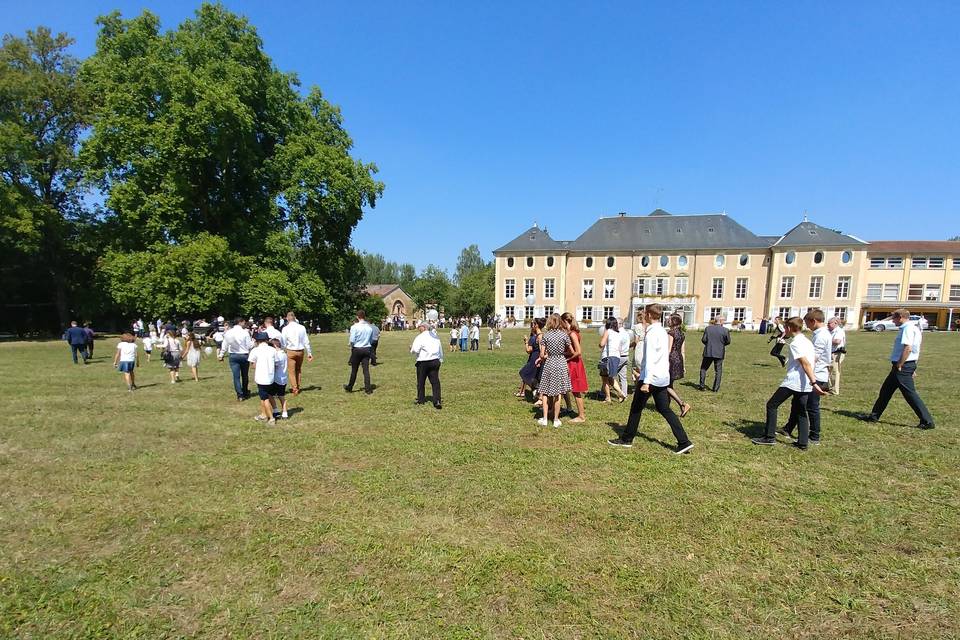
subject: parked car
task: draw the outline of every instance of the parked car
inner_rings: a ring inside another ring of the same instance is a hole
[[[869,331],[884,331],[888,329],[897,329],[892,319],[892,315],[883,319],[870,321],[863,324],[863,329]],[[921,330],[928,330],[929,326],[928,320],[924,317],[919,315],[910,315],[909,320],[913,322],[918,322]]]

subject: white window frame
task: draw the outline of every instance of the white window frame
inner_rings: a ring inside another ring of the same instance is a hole
[[[516,299],[516,278],[507,278],[504,283],[504,299],[509,300]]]
[[[833,315],[841,320],[841,324],[845,324],[848,316],[848,307],[843,306],[841,307],[835,307]]]
[[[552,315],[555,311],[555,306],[553,305],[545,305],[544,308],[544,316],[546,317]]]
[[[602,316],[605,323],[609,319],[616,317],[615,306],[603,306]]]
[[[604,285],[603,300],[612,300],[616,299],[616,278],[608,278],[604,280]]]
[[[556,278],[544,278],[544,299],[555,299],[556,295]]]
[[[532,320],[535,316],[535,307],[531,305],[524,305],[524,321]]]
[[[733,307],[733,321],[738,323],[745,322],[746,318],[746,307]]]
[[[664,296],[669,294],[669,277],[660,276],[652,278],[653,288],[652,295]]]
[[[524,299],[529,296],[533,295],[535,296],[536,287],[535,286],[536,278],[524,278]]]
[[[779,307],[777,314],[783,321],[789,320],[788,319],[793,316],[793,307]],[[786,313],[783,312],[786,311]]]
[[[506,305],[504,308],[504,319],[511,318],[516,318],[515,313],[515,305]]]
[[[615,270],[617,261],[615,256],[609,255],[604,258],[604,265],[607,270]],[[608,263],[613,259],[613,264],[611,265]]]
[[[923,298],[923,302],[940,302],[942,295],[942,285],[938,283],[928,283],[924,285]],[[936,294],[932,298],[931,296],[932,292]]]
[[[593,306],[585,306],[581,308],[580,322],[591,323],[593,322]]]
[[[524,256],[524,270],[531,270],[536,268],[536,260],[535,256]],[[532,261],[532,264],[528,265],[528,261]]]
[[[544,268],[547,270],[553,270],[556,266],[556,256],[544,256]],[[549,260],[553,260],[553,265],[549,264]]]
[[[896,283],[885,283],[883,286],[883,294],[881,300],[886,301],[900,301],[900,284]],[[887,291],[892,291],[894,295],[889,295]]]
[[[734,298],[740,300],[747,299],[749,294],[749,277],[740,276],[735,279],[735,294]],[[741,284],[743,284],[741,292]]]
[[[740,253],[737,258],[737,269],[749,269],[751,264],[751,258],[750,254],[746,253]],[[745,257],[747,262],[745,264],[741,264],[741,259]]]
[[[722,300],[724,296],[725,282],[725,278],[721,277],[713,277],[711,284],[711,300]],[[718,282],[719,284],[719,296],[718,293]]]
[[[507,256],[504,260],[505,269],[510,270],[515,270],[515,263],[516,259],[515,256]],[[510,262],[513,261],[513,264]]]
[[[823,289],[824,277],[821,275],[812,275],[810,278],[808,290],[808,299],[821,299],[823,295]]]
[[[779,291],[779,299],[788,300],[793,299],[795,284],[795,276],[782,276],[781,279]]]
[[[594,300],[594,279],[590,278],[591,279],[583,279],[581,292],[583,300]]]
[[[591,271],[595,270],[596,266],[596,260],[595,256],[584,256],[584,270]],[[592,262],[588,266],[588,260]]]
[[[658,265],[660,269],[670,269],[670,256],[666,255],[660,255],[658,259]],[[667,262],[664,265],[664,259]]]
[[[675,295],[688,295],[689,291],[689,276],[678,276],[674,278],[674,291]]]
[[[883,299],[883,293],[884,287],[883,283],[868,283],[865,292],[865,300],[872,300],[879,301]],[[871,289],[875,289],[875,295],[871,295]]]
[[[960,284],[951,284],[949,289],[948,300],[950,302],[960,302]]]
[[[908,285],[906,299],[908,301],[918,302],[923,300],[924,296],[924,284],[920,283],[910,283]]]
[[[852,287],[852,276],[838,276],[837,281],[836,294],[835,298],[839,300],[845,300],[850,299],[850,294]]]

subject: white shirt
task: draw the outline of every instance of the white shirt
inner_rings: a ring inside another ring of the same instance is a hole
[[[135,342],[128,342],[122,341],[117,344],[117,349],[120,353],[119,362],[136,362],[137,346]]]
[[[646,328],[644,324],[638,321],[634,326],[632,331],[636,340],[634,360],[635,358],[635,367],[639,370],[643,356],[643,345],[645,337]]]
[[[631,332],[627,330],[624,330],[620,332],[620,345],[619,343],[620,357],[623,359],[628,359],[629,355],[631,339]]]
[[[274,381],[276,365],[276,351],[272,346],[265,342],[263,342],[250,351],[248,361],[256,365],[254,379],[257,385],[272,385]]]
[[[439,338],[431,329],[420,333],[414,340],[410,349],[410,353],[416,355],[416,362],[438,360],[443,361],[443,347]]]
[[[838,350],[846,348],[846,338],[845,331],[842,327],[838,326],[831,332],[832,340],[832,351],[836,352]]]
[[[287,371],[288,361],[286,353],[281,349],[275,349],[275,362],[274,383],[285,386],[288,382],[288,375]]]
[[[895,363],[899,362],[904,346],[911,346],[911,351],[905,362],[914,362],[919,359],[922,339],[922,332],[914,321],[906,321],[901,325],[899,333],[893,344],[893,349],[890,358],[891,362]]]
[[[308,355],[312,356],[312,351],[307,332],[304,326],[296,321],[291,321],[283,327],[281,332],[282,336],[282,343],[286,349],[294,351],[301,351],[305,350]]]
[[[470,330],[470,340],[479,340],[480,335],[480,331],[479,326],[473,325]]]
[[[172,353],[179,353],[181,350],[181,344],[179,339],[175,337],[171,337],[167,336],[169,337],[164,338],[163,344],[163,348]]]
[[[780,386],[785,387],[797,392],[812,392],[812,383],[803,368],[799,360],[804,359],[812,366],[815,361],[815,351],[813,343],[800,332],[791,341],[789,345],[789,354],[786,366],[786,375]]]
[[[280,330],[277,329],[272,325],[264,327],[263,331],[267,333],[269,340],[277,339],[280,341],[281,347],[284,347],[285,343],[284,339]]]
[[[815,354],[815,361],[812,363],[814,368],[815,377],[818,382],[827,382],[829,379],[829,373],[832,357],[832,336],[830,330],[825,326],[823,326],[813,332],[813,343]]]
[[[146,351],[151,351],[154,343],[154,338],[147,336],[147,337],[142,338],[143,346]]]
[[[620,332],[610,329],[605,332],[607,341],[601,352],[601,358],[613,356],[619,357],[620,341]]]
[[[647,384],[659,387],[665,387],[670,384],[669,361],[669,336],[660,322],[653,322],[648,327],[642,347],[643,356],[640,365],[640,378],[643,384]]]
[[[220,356],[224,354],[248,354],[253,349],[255,344],[248,331],[243,327],[238,324],[229,329],[224,335]]]

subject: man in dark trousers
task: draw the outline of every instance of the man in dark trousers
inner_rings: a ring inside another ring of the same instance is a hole
[[[725,347],[731,343],[729,330],[720,324],[717,317],[713,317],[704,331],[701,342],[705,345],[700,370],[700,379],[698,387],[701,391],[705,390],[705,382],[708,368],[713,364],[715,372],[715,378],[712,391],[719,392],[722,376],[723,360],[725,356]]]
[[[84,364],[86,364],[88,359],[87,348],[88,337],[84,328],[78,326],[77,321],[72,321],[70,326],[66,331],[64,336],[71,348],[72,357],[75,364],[79,364],[77,354],[80,353]]]

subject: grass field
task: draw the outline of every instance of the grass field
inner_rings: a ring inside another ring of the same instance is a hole
[[[886,371],[891,335],[851,334],[841,396],[824,400],[824,445],[807,451],[752,446],[766,400],[783,375],[761,335],[735,335],[720,395],[680,388],[695,408],[684,423],[697,446],[691,456],[673,456],[669,429],[653,411],[646,412],[633,450],[614,449],[604,443],[626,419],[627,407],[587,401],[587,424],[539,429],[529,406],[513,397],[523,356],[520,331],[505,333],[503,351],[474,353],[449,355],[443,367],[444,410],[414,406],[414,368],[406,350],[414,334],[384,334],[374,396],[343,393],[347,355],[344,334],[314,338],[315,361],[304,368],[307,391],[290,403],[301,410],[273,430],[254,422],[255,402],[235,402],[227,366],[208,359],[201,366],[202,381],[171,385],[158,359],[138,370],[139,392],[127,393],[110,360],[116,340],[100,341],[93,364],[75,367],[63,342],[0,343],[0,492],[0,637],[35,638],[818,638],[960,638],[960,462],[956,362],[960,335],[926,334],[917,384],[939,428],[924,432],[898,394],[880,425],[860,423],[849,414],[869,409]],[[699,361],[698,334],[693,334],[688,361]],[[586,368],[596,387],[595,356]]]

